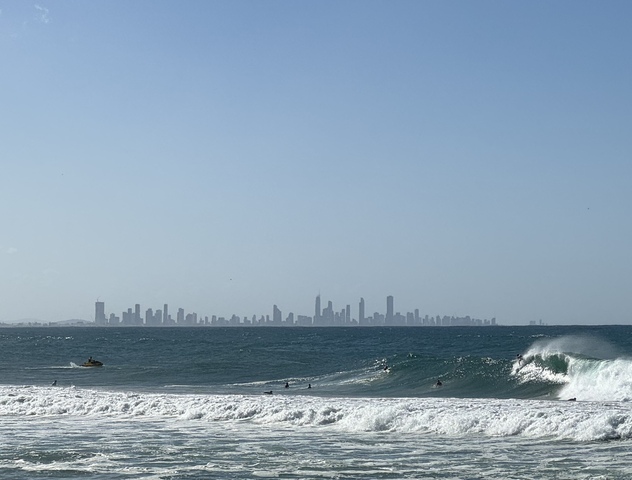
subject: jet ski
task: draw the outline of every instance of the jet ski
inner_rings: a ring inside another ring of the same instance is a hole
[[[99,367],[103,366],[103,363],[93,359],[91,358],[80,366],[85,367]]]

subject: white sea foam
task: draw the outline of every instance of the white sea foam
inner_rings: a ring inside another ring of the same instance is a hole
[[[536,382],[544,382],[558,384],[563,384],[568,382],[568,378],[566,374],[553,371],[546,366],[532,361],[532,355],[525,355],[522,362],[515,361],[512,370],[512,374],[518,377],[521,383]]]
[[[284,395],[272,395],[268,396],[140,394],[77,389],[73,388],[0,387],[0,416],[70,416],[124,419],[143,417],[173,420],[216,422],[248,422],[254,425],[272,425],[290,428],[330,428],[338,432],[419,432],[449,436],[478,435],[493,437],[521,436],[531,438],[554,438],[580,441],[632,438],[632,414],[625,404],[607,404],[600,402],[580,402],[417,398],[411,399],[326,398]]]
[[[605,342],[591,338],[570,336],[557,339],[536,342],[523,356],[523,362],[515,362],[511,373],[524,382],[543,382],[563,384],[563,388],[558,393],[559,399],[574,398],[583,400],[607,402],[627,402],[632,400],[632,359],[616,355],[615,349]],[[566,371],[556,371],[551,362],[552,358],[565,363]]]
[[[629,402],[632,398],[632,361],[628,359],[618,359],[614,360],[590,361],[580,360],[572,362],[569,367],[567,383],[560,393],[560,397],[576,397],[584,400]]]

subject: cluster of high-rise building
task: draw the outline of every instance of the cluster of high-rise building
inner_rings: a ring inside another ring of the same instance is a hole
[[[325,308],[321,304],[321,296],[316,295],[314,316],[295,315],[291,311],[285,318],[277,305],[273,305],[272,315],[254,315],[250,318],[233,315],[229,318],[214,316],[200,316],[196,313],[185,313],[184,309],[179,308],[174,319],[170,313],[168,304],[164,304],[162,309],[147,309],[142,314],[140,304],[123,312],[120,317],[113,313],[106,315],[104,302],[98,300],[95,305],[95,324],[101,326],[311,326],[451,326],[473,326],[496,325],[496,319],[486,320],[476,319],[469,316],[462,317],[446,316],[420,316],[419,309],[403,314],[394,311],[394,301],[393,296],[386,297],[386,314],[375,312],[368,316],[365,311],[365,300],[361,298],[358,307],[358,318],[352,318],[350,304],[340,310],[335,310],[330,300]]]

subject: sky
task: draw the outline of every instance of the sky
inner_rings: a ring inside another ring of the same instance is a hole
[[[45,322],[94,318],[94,302],[104,300],[107,315],[133,307],[183,309],[203,315],[271,315],[274,303],[286,314],[313,315],[316,294],[340,311],[349,303],[354,319],[362,296],[369,314],[386,311],[386,295],[394,295],[395,311],[492,319],[501,324],[581,324],[632,323],[632,33],[632,3],[625,1],[323,1],[166,1],[0,0],[0,323],[34,318]]]

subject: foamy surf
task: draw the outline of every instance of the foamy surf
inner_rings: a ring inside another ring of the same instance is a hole
[[[632,413],[625,405],[594,402],[571,402],[524,400],[498,400],[421,398],[415,399],[322,398],[278,395],[265,396],[215,395],[184,395],[111,392],[72,388],[0,387],[0,416],[50,417],[59,416],[116,418],[122,421],[138,418],[178,419],[228,423],[248,421],[253,424],[297,428],[321,428],[326,426],[339,432],[398,432],[446,435],[522,436],[532,438],[552,438],[582,441],[632,438]]]
[[[579,400],[609,402],[629,402],[632,398],[632,359],[626,356],[616,357],[616,349],[602,340],[573,336],[569,336],[550,340],[537,342],[523,354],[522,359],[515,361],[512,370],[512,375],[518,377],[521,383],[536,382],[547,382],[563,385],[555,394],[561,399],[575,398]]]

